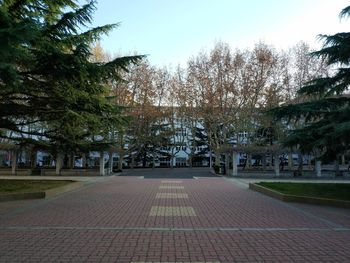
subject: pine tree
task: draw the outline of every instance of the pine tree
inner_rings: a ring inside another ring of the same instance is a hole
[[[107,136],[100,136],[98,141],[91,139],[104,132],[106,126],[110,124],[119,125],[123,122],[120,112],[121,108],[113,103],[108,97],[108,81],[120,81],[119,70],[126,70],[128,65],[139,60],[142,56],[121,57],[108,62],[94,62],[90,60],[92,44],[118,25],[112,24],[85,30],[91,22],[92,14],[95,9],[94,1],[82,6],[77,5],[78,1],[70,0],[60,0],[56,1],[46,0],[23,1],[19,0],[2,0],[0,6],[0,137],[8,138],[9,130],[17,135],[11,139],[20,143],[40,143],[48,146],[57,145],[61,148],[83,148],[98,142],[106,142]]]
[[[300,96],[304,98],[303,102],[281,106],[270,111],[275,118],[290,121],[294,121],[305,124],[300,128],[292,130],[284,142],[284,146],[298,146],[302,152],[307,152],[316,151],[321,158],[328,161],[335,160],[342,154],[349,150],[350,146],[350,97],[348,92],[350,83],[350,32],[344,32],[333,35],[322,35],[319,37],[325,41],[322,49],[312,53],[312,55],[326,59],[328,65],[334,69],[334,74],[330,76],[320,76],[305,84],[298,92]],[[340,16],[342,18],[350,16],[350,5],[341,11]]]

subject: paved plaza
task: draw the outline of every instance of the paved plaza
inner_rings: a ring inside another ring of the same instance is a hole
[[[86,181],[85,185],[77,190],[44,200],[20,201],[0,203],[0,262],[116,262],[120,263],[163,262],[205,262],[209,263],[230,262],[350,262],[350,210],[330,207],[285,203],[247,189],[247,182],[243,180],[215,177],[206,169],[182,169],[169,169],[141,170],[129,171],[123,176],[110,176]]]

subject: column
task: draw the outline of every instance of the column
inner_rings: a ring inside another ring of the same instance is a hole
[[[100,152],[99,165],[99,169],[100,167],[99,172],[102,177],[103,176],[105,175],[104,162],[104,152]]]
[[[278,177],[280,176],[280,172],[279,161],[279,156],[280,155],[276,154],[274,156],[275,160],[274,161],[274,166],[275,176]]]
[[[234,152],[232,154],[232,164],[233,168],[232,172],[232,176],[237,176],[238,174],[237,159],[237,154],[238,153]]]
[[[315,168],[317,177],[321,177],[322,176],[321,171],[321,162],[320,160],[316,160],[315,163]]]
[[[109,166],[108,171],[109,174],[113,173],[113,152],[110,151],[109,153],[108,168]]]

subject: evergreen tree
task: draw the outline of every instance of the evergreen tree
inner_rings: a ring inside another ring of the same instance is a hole
[[[105,34],[118,25],[112,24],[85,30],[91,21],[95,5],[94,1],[82,6],[77,5],[78,1],[70,0],[60,0],[56,1],[46,0],[23,1],[19,0],[2,0],[0,6],[0,137],[9,138],[9,130],[17,135],[10,138],[19,143],[38,143],[39,141],[47,146],[57,145],[61,148],[74,147],[83,148],[98,142],[106,142],[106,136],[95,136],[102,133],[108,124],[120,125],[123,121],[120,114],[121,108],[114,104],[108,97],[108,81],[121,81],[118,71],[125,70],[128,64],[138,61],[141,56],[123,57],[117,58],[109,62],[94,62],[90,60],[92,44]],[[94,143],[92,138],[98,138]]]
[[[328,65],[334,68],[335,73],[330,76],[321,76],[307,83],[298,91],[299,95],[303,97],[305,101],[294,104],[284,105],[270,111],[271,114],[278,119],[300,122],[304,124],[302,127],[292,130],[284,142],[285,146],[298,146],[302,152],[310,152],[316,150],[324,160],[337,160],[337,157],[347,151],[350,146],[350,97],[348,93],[350,82],[350,32],[344,32],[333,35],[321,35],[320,37],[325,41],[322,49],[311,54],[326,59]],[[341,11],[340,18],[350,16],[350,5]]]
[[[191,141],[190,142],[195,149],[193,156],[193,162],[196,163],[202,163],[207,157],[209,153],[209,148],[208,137],[206,133],[205,132],[204,128],[196,127],[194,129],[194,135]]]

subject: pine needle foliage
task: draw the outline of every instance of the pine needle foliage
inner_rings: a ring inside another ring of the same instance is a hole
[[[84,147],[90,142],[92,137],[102,133],[107,124],[111,123],[115,126],[121,125],[124,121],[120,114],[121,108],[108,99],[108,81],[122,81],[118,72],[125,70],[130,63],[137,63],[143,56],[135,56],[121,57],[105,63],[91,61],[91,45],[119,24],[110,24],[94,28],[86,27],[92,22],[92,15],[95,10],[94,0],[82,6],[73,0],[1,0],[0,5],[0,137],[8,139],[9,132],[17,134],[12,140],[22,143],[44,140],[49,145],[58,145],[62,148],[71,147]]]
[[[301,127],[290,131],[289,135],[283,142],[284,146],[293,147],[297,147],[304,152],[311,152],[315,150],[320,153],[321,158],[328,161],[336,160],[340,154],[347,152],[350,148],[350,97],[349,93],[350,79],[350,32],[342,32],[334,35],[320,35],[319,37],[324,41],[322,49],[311,54],[313,56],[324,58],[329,66],[334,69],[334,73],[330,76],[323,76],[316,78],[309,82],[299,89],[298,94],[305,99],[300,103],[285,105],[275,108],[268,112],[277,119],[289,124],[293,122],[304,123]],[[341,11],[340,18],[350,17],[350,5]]]

